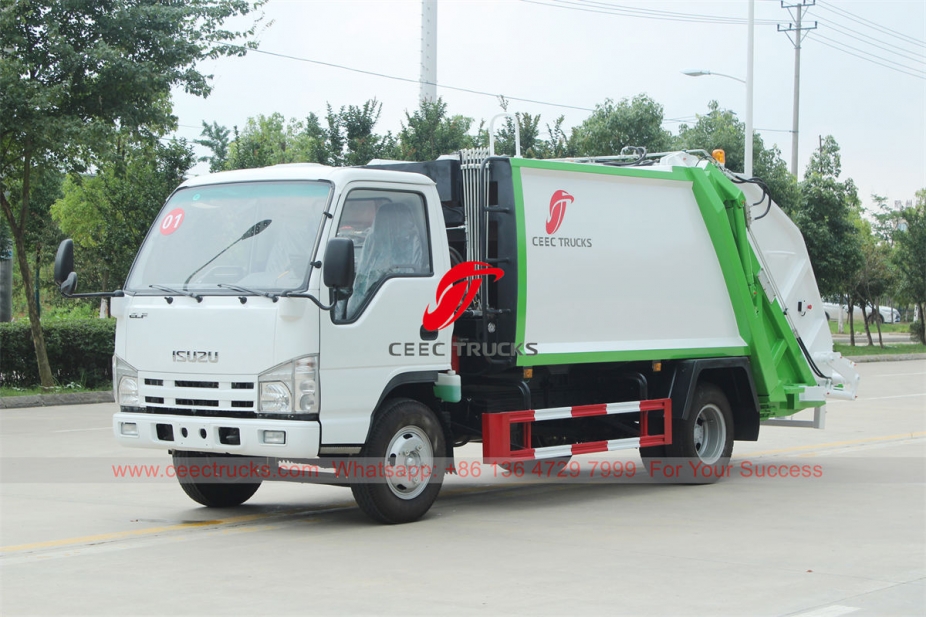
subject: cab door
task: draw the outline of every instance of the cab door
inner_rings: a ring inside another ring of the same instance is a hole
[[[384,183],[352,183],[343,192],[334,216],[330,237],[350,238],[354,242],[356,275],[351,296],[341,301],[329,312],[320,314],[320,417],[323,444],[362,444],[366,439],[371,415],[391,380],[422,380],[436,371],[450,369],[450,329],[432,333],[422,331],[422,317],[429,304],[433,304],[438,280],[449,267],[449,257],[439,198],[433,186]],[[428,202],[439,206],[429,210]]]

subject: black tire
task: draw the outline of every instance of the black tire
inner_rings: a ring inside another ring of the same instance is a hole
[[[260,481],[255,483],[235,482],[208,483],[194,480],[188,477],[183,477],[178,473],[177,477],[183,491],[192,499],[203,506],[217,508],[225,508],[238,506],[245,502],[254,495],[261,485]],[[220,459],[218,455],[201,452],[194,452],[174,451],[173,456],[174,470],[212,467],[212,460],[208,464],[201,459],[211,458],[221,466],[223,461],[232,457],[224,456]],[[224,477],[230,477],[229,473]]]
[[[416,521],[428,511],[440,492],[444,471],[445,444],[443,430],[435,414],[426,405],[411,399],[398,398],[386,401],[376,416],[367,441],[360,453],[364,466],[382,462],[384,469],[400,469],[398,455],[407,446],[405,467],[421,468],[424,472],[415,479],[393,476],[352,480],[351,485],[353,496],[364,513],[379,523],[398,524]]]
[[[686,483],[713,483],[725,475],[733,449],[733,417],[727,397],[719,387],[708,383],[700,383],[695,392],[687,419],[674,419],[672,429],[672,444],[641,449],[641,456],[652,477]],[[680,464],[679,473],[665,476],[666,468]],[[664,463],[657,468],[652,463],[657,460]]]

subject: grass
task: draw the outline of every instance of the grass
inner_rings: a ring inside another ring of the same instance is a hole
[[[926,345],[920,344],[905,344],[887,345],[883,348],[878,346],[858,345],[854,347],[847,344],[834,343],[834,351],[838,352],[847,357],[856,356],[877,355],[926,353]]]
[[[107,391],[112,389],[111,384],[102,385],[94,388],[87,388],[76,383],[73,383],[62,386],[57,386],[47,390],[39,386],[29,387],[10,387],[6,386],[0,387],[0,397],[23,396],[30,395],[53,394],[59,394],[79,392],[86,392]]]
[[[881,333],[909,333],[910,323],[885,323],[881,324]],[[865,330],[864,325],[857,320],[855,324],[855,330],[857,334],[864,334]],[[828,321],[831,333],[837,334],[838,322],[834,321]],[[877,336],[877,326],[872,323],[870,327],[873,337]],[[844,324],[845,334],[849,334],[848,320]]]

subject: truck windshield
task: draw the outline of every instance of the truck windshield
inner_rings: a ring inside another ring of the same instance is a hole
[[[331,185],[326,182],[249,182],[185,188],[176,192],[165,205],[152,227],[137,257],[125,286],[128,291],[163,293],[158,287],[212,294],[238,293],[222,286],[237,286],[261,292],[279,292],[304,288],[307,282],[321,222],[331,194]]]

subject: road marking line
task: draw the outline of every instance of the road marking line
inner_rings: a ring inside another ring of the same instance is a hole
[[[52,433],[61,433],[82,432],[89,431],[108,430],[112,430],[112,426],[107,426],[105,427],[84,428],[76,429],[68,429],[56,430],[50,432]]]
[[[889,441],[897,441],[921,438],[926,436],[926,431],[919,431],[917,432],[905,433],[886,436],[826,443],[804,445],[772,450],[768,450],[749,453],[743,456],[750,457],[754,457],[762,455],[776,454],[830,448],[834,448],[880,442]]]
[[[309,510],[277,512],[238,516],[226,519],[189,522],[178,524],[86,536],[0,547],[0,554],[14,553],[19,552],[84,544],[96,544],[137,537],[146,536],[185,530],[209,527],[227,527],[253,521],[290,515],[297,515],[303,512],[312,512]]]
[[[793,615],[791,617],[837,617],[858,611],[861,608],[838,605],[833,605]]]
[[[865,379],[877,378],[882,377],[888,377],[911,376],[917,376],[926,375],[926,372],[919,372],[915,373],[907,373],[895,374],[891,373],[871,375],[866,375]]]
[[[880,397],[862,398],[857,399],[860,401],[883,400],[889,399],[906,398],[922,396],[926,396],[926,392],[921,393],[910,394],[900,395],[896,395]]]

